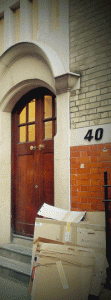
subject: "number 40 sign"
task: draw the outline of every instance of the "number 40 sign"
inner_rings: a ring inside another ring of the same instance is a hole
[[[90,128],[84,138],[86,140],[91,141],[93,138],[97,141],[101,140],[103,136],[103,128],[99,128],[95,131],[95,135],[93,135],[93,130],[91,129]]]

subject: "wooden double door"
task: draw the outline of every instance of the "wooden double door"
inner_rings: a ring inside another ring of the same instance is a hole
[[[54,146],[55,124],[55,97],[47,89],[39,88],[32,91],[22,97],[15,107],[12,113],[12,224],[14,232],[19,235],[33,236],[35,219],[38,211],[44,202],[53,205],[54,203]]]

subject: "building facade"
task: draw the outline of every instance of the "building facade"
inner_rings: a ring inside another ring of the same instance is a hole
[[[70,103],[71,131],[71,138],[70,142],[71,150],[71,201],[73,209],[100,210],[104,210],[104,204],[102,201],[104,198],[104,190],[102,186],[104,183],[104,171],[107,171],[110,180],[111,167],[110,162],[110,146],[111,137],[110,133],[111,111],[111,65],[110,61],[111,51],[111,7],[109,1],[103,2],[105,1],[79,1],[78,4],[74,1],[70,1],[70,72],[79,72],[81,79],[80,90],[76,90],[76,92],[71,92]]]
[[[109,1],[89,0],[84,1],[66,0],[32,0],[8,1],[0,1],[0,110],[0,236],[0,242],[9,242],[11,237],[11,230],[17,234],[30,235],[28,227],[31,222],[32,210],[34,218],[40,205],[44,202],[63,208],[71,210],[104,211],[104,171],[108,172],[108,183],[111,184],[111,109],[111,64],[110,60],[111,54],[111,10]],[[35,106],[35,118],[29,108]]]

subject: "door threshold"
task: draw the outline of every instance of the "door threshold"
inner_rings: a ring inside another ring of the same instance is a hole
[[[33,237],[31,238],[32,237],[23,236],[15,234],[12,234],[12,238],[15,239],[13,238],[28,240],[26,241],[31,241],[32,242],[33,241]]]

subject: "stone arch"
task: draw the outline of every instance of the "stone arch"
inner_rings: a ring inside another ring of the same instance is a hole
[[[11,112],[14,106],[22,95],[23,95],[30,90],[38,87],[43,86],[49,88],[55,95],[55,84],[54,73],[52,69],[51,64],[47,56],[43,50],[38,46],[32,43],[20,43],[13,46],[4,53],[1,57],[0,61],[1,69],[0,74],[1,80],[0,85],[1,95],[1,99],[2,111]]]

